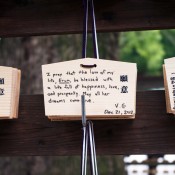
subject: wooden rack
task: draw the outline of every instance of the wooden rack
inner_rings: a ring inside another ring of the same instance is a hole
[[[166,154],[175,153],[175,116],[166,114],[165,94],[164,91],[146,91],[137,93],[137,112],[135,120],[94,121],[95,136],[96,142],[97,154],[105,155],[116,154]],[[44,101],[42,95],[22,95],[20,99],[19,120],[4,120],[0,121],[0,156],[47,155],[80,155],[81,151],[81,144],[82,134],[80,129],[81,125],[81,121],[69,122],[50,122],[44,114]],[[78,0],[74,1],[70,0],[7,0],[5,1],[0,1],[0,37],[44,35],[57,34],[79,33],[82,32],[82,24],[83,20],[82,1]],[[175,1],[165,0],[158,1],[156,0],[124,0],[126,1],[112,0],[108,1],[104,0],[95,0],[95,5],[97,25],[98,32],[125,31],[133,30],[160,29],[171,28],[175,27]]]

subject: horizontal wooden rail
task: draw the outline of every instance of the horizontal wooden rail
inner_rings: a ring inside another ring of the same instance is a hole
[[[78,33],[82,32],[83,18],[83,11],[82,0],[15,0],[0,0],[0,36],[2,37],[34,35],[43,35],[71,33]],[[175,1],[169,0],[126,0],[122,1],[116,0],[94,0],[97,24],[97,30],[100,32],[118,31],[139,30],[156,29],[175,28],[175,15],[174,11],[175,7]]]
[[[135,120],[120,120],[98,121],[94,121],[95,138],[97,153],[99,155],[122,154],[166,154],[175,153],[175,118],[171,115],[166,114],[165,103],[165,96],[164,91],[149,91],[145,92],[137,92],[137,114]],[[80,121],[68,122],[50,122],[44,114],[43,95],[33,95],[29,96],[21,96],[20,100],[19,119],[15,120],[0,120],[0,156],[5,156],[42,155],[80,155],[81,153],[82,136],[81,123]]]

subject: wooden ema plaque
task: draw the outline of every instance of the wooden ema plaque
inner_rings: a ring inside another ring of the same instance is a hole
[[[7,67],[0,66],[0,119],[11,119],[16,118],[18,117],[18,113],[19,99],[20,87],[21,71],[15,68]]]
[[[81,59],[45,65],[42,66],[43,84],[44,91],[45,113],[51,120],[76,120],[81,119],[81,95],[85,95],[86,114],[88,119],[117,119],[122,118],[126,119],[135,117],[136,95],[136,89],[137,69],[135,63],[129,63],[89,58],[84,58],[86,59]],[[92,64],[95,67],[91,67]]]
[[[175,114],[175,57],[167,59],[164,60],[165,65],[164,63],[163,67],[164,83],[165,90],[166,104],[167,113],[170,113]]]

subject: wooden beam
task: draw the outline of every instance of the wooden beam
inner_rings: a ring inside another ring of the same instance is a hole
[[[166,114],[165,103],[165,96],[164,91],[149,91],[145,92],[137,92],[137,114],[135,120],[124,120],[94,121],[95,138],[97,153],[99,155],[122,154],[168,154],[175,153],[175,118],[171,115]],[[81,153],[82,136],[81,123],[80,121],[70,122],[50,122],[44,114],[43,95],[34,95],[30,96],[21,96],[20,101],[19,119],[15,120],[0,120],[0,156],[13,156],[36,155],[80,155]]]
[[[83,15],[83,11],[82,0],[78,0],[74,1],[70,0],[5,0],[7,1],[0,0],[0,37],[22,36],[60,34],[77,33],[82,33]],[[97,28],[98,32],[121,31],[137,30],[160,29],[175,28],[175,15],[174,11],[175,7],[175,1],[169,0],[163,0],[159,1],[155,0],[127,0],[123,1],[111,0],[108,1],[104,0],[95,0],[95,8],[97,24]]]

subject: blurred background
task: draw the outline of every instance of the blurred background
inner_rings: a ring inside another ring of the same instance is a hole
[[[175,34],[175,30],[156,30],[152,31],[140,31],[116,33],[98,33],[98,39],[100,58],[119,61],[133,62],[137,63],[138,73],[137,91],[160,89],[164,89],[163,86],[162,65],[165,58],[169,58],[175,56],[175,42],[174,38]],[[78,34],[71,35],[49,36],[31,37],[9,38],[0,38],[0,65],[5,66],[10,66],[18,68],[22,70],[21,94],[43,94],[42,88],[41,65],[44,64],[52,63],[81,58],[82,40],[82,35]],[[98,167],[100,175],[131,175],[136,174],[140,175],[167,174],[175,174],[175,155],[122,155],[118,156],[98,156]],[[80,174],[80,156],[50,157],[43,157],[39,156],[33,157],[29,156],[27,157],[0,157],[0,175],[71,175],[75,175]],[[93,57],[92,38],[89,33],[88,38],[87,57]]]

